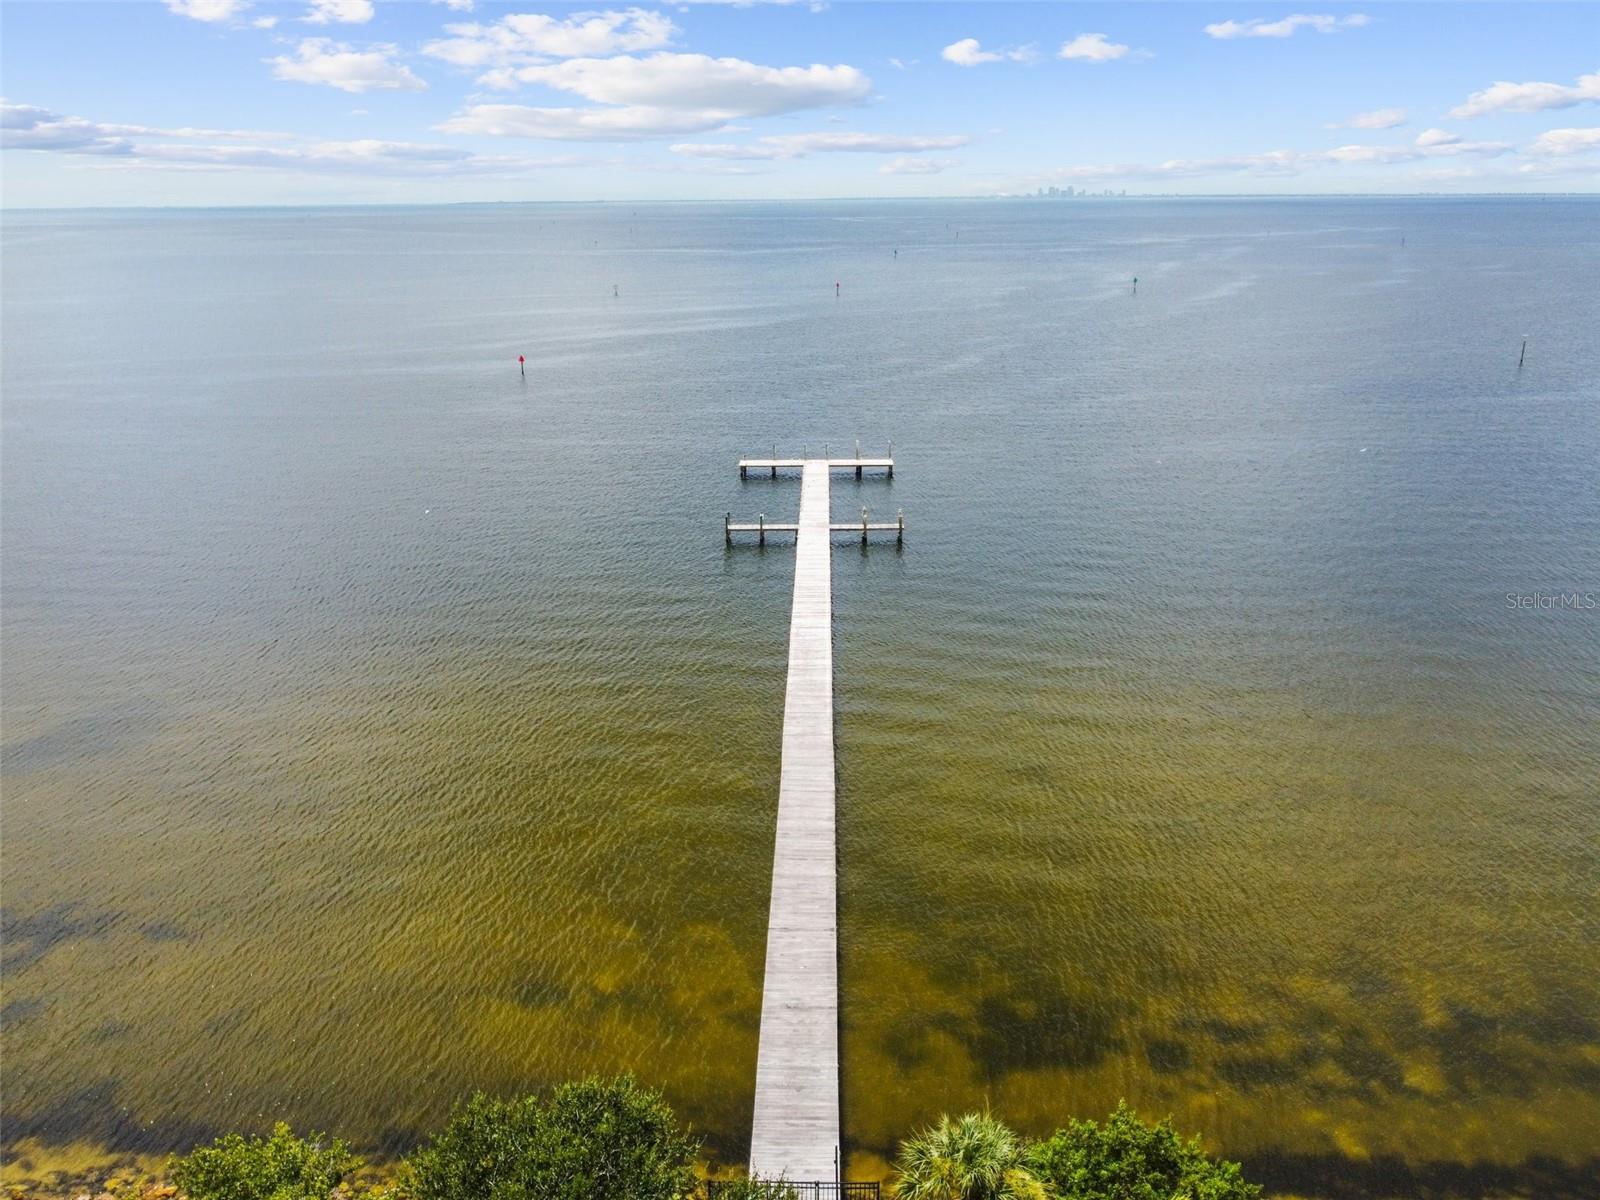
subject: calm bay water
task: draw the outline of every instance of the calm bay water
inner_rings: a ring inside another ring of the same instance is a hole
[[[392,1149],[441,1119],[456,1096],[627,1068],[663,1088],[723,1157],[741,1160],[750,1120],[792,571],[787,547],[723,549],[721,515],[788,517],[797,485],[736,478],[740,454],[895,443],[897,479],[834,482],[835,514],[908,512],[908,544],[835,550],[845,1117],[855,1171],[874,1176],[902,1133],[944,1111],[986,1104],[1031,1133],[1129,1101],[1194,1130],[1278,1184],[1343,1196],[1499,1185],[1577,1196],[1600,1183],[1600,610],[1512,608],[1506,593],[1600,593],[1600,203],[1554,199],[873,203],[25,214],[4,218],[3,448],[5,1061],[8,1137],[168,1146],[282,1116]]]

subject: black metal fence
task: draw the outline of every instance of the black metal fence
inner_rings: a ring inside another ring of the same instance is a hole
[[[719,1195],[734,1187],[758,1189],[768,1200],[880,1200],[880,1184],[876,1181],[789,1181],[783,1180],[761,1181],[730,1181],[708,1180],[706,1184],[707,1200],[718,1200]]]

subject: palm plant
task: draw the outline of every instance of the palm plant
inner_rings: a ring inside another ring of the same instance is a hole
[[[1023,1164],[1024,1144],[1005,1124],[987,1114],[970,1113],[955,1119],[943,1115],[937,1124],[904,1142],[896,1164],[898,1200],[1044,1200],[1045,1190]]]

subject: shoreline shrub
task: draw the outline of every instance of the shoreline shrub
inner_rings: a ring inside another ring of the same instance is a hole
[[[903,1142],[896,1164],[896,1196],[901,1200],[1045,1200],[1044,1190],[1026,1166],[1023,1141],[999,1120],[987,1114],[970,1113],[954,1119],[944,1115],[937,1124]]]
[[[191,1200],[326,1200],[346,1175],[359,1168],[362,1160],[351,1153],[349,1145],[338,1138],[326,1143],[322,1133],[312,1133],[305,1138],[296,1137],[286,1123],[278,1122],[268,1138],[247,1138],[235,1132],[219,1138],[209,1147],[198,1147],[173,1163],[172,1180]]]
[[[683,1200],[697,1189],[693,1167],[699,1145],[680,1129],[674,1114],[659,1093],[640,1087],[630,1075],[607,1081],[592,1079],[558,1086],[545,1099],[535,1096],[499,1100],[478,1092],[456,1109],[446,1126],[408,1159],[406,1192],[417,1200]]]
[[[1244,1180],[1239,1163],[1213,1159],[1202,1150],[1198,1136],[1184,1142],[1167,1119],[1151,1126],[1122,1102],[1102,1126],[1091,1120],[1073,1120],[1046,1139],[1029,1146],[1026,1157],[1029,1168],[1052,1195],[1063,1200],[1256,1200],[1263,1189]]]

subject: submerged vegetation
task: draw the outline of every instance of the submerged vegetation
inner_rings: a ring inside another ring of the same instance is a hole
[[[301,1138],[280,1122],[266,1138],[230,1134],[172,1161],[166,1179],[151,1185],[130,1180],[105,1185],[113,1200],[164,1200],[176,1191],[189,1200],[339,1200],[360,1195],[379,1200],[797,1200],[797,1190],[786,1181],[736,1179],[702,1182],[694,1168],[700,1148],[660,1094],[626,1076],[562,1084],[543,1095],[499,1099],[477,1093],[456,1108],[445,1126],[399,1163],[374,1175],[344,1142],[315,1132]],[[1238,1164],[1209,1158],[1195,1139],[1184,1140],[1167,1120],[1151,1125],[1123,1104],[1103,1123],[1074,1119],[1045,1139],[1030,1142],[988,1113],[948,1117],[904,1140],[884,1194],[904,1200],[1256,1200],[1262,1189],[1243,1180]],[[62,1194],[81,1193],[81,1182]]]

